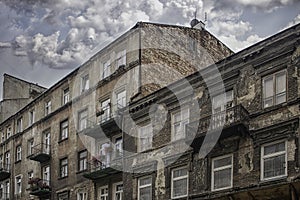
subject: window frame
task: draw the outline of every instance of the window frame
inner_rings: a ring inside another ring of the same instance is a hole
[[[111,61],[109,58],[107,61],[103,63],[103,70],[101,78],[104,79],[110,76],[111,74],[111,70],[112,66]]]
[[[28,119],[29,123],[28,121],[29,124],[28,125],[30,126],[35,123],[35,110],[33,109],[29,111],[29,121]]]
[[[82,75],[81,78],[81,85],[80,89],[81,93],[80,91],[81,94],[90,89],[90,84],[89,73]]]
[[[151,199],[153,198],[153,186],[152,188],[153,182],[152,184],[153,179],[152,176],[145,176],[138,178],[138,200],[140,200],[140,189],[141,189],[145,188],[150,187]],[[140,183],[141,180],[144,179],[148,179],[146,178],[150,178],[151,182],[150,180],[150,184],[146,184],[141,186]]]
[[[88,196],[86,191],[82,189],[80,189],[77,191],[77,195],[75,196],[77,196],[77,200],[87,200],[87,196]],[[83,198],[80,198],[80,194],[83,194]]]
[[[18,175],[16,175],[15,178],[15,194],[21,194],[22,192],[22,176],[24,175],[20,174]],[[19,188],[19,192],[18,190]]]
[[[16,132],[17,133],[21,133],[23,130],[23,117],[22,116],[18,118],[17,120],[16,127],[17,125]]]
[[[88,161],[88,152],[85,148],[85,150],[83,150],[79,152],[78,153],[78,167],[77,165],[78,169],[78,172],[82,172],[87,170],[89,168],[87,167]],[[81,157],[81,153],[82,155],[83,153],[87,154],[83,157]],[[81,170],[82,163],[83,161],[83,167]]]
[[[60,141],[68,139],[69,135],[69,121],[70,120],[66,119],[60,122],[60,132],[59,139]],[[66,125],[63,124],[67,123],[66,124]]]
[[[112,192],[113,197],[112,200],[118,200],[116,198],[116,194],[119,193],[122,195],[120,196],[123,197],[124,187],[122,180],[121,182],[117,182],[113,184],[113,194]],[[117,187],[118,185],[122,185],[122,192],[121,190],[117,191]],[[120,198],[122,199],[124,198]]]
[[[101,200],[101,197],[104,197],[104,200],[108,200],[109,198],[109,189],[108,185],[103,186],[99,187],[99,199]],[[102,190],[103,189],[107,189],[107,193],[103,194],[102,193],[101,189]]]
[[[116,62],[116,67],[118,68],[123,65],[127,66],[126,65],[126,61],[127,57],[126,59],[127,54],[126,49],[124,49],[120,50],[118,53],[117,51]]]
[[[65,157],[61,159],[60,158],[59,167],[59,176],[60,178],[64,178],[68,177],[69,173],[68,170],[68,159],[69,158]],[[62,163],[65,161],[66,161],[66,163]]]
[[[212,157],[211,172],[211,190],[213,191],[217,191],[229,189],[233,187],[233,164],[234,160],[233,158],[233,154],[230,154],[226,155],[220,156],[213,158]],[[219,188],[214,188],[215,179],[214,174],[214,172],[219,171],[225,170],[230,168],[231,169],[231,173],[230,186]],[[229,158],[230,156],[231,161],[231,165],[222,166],[215,169],[214,166],[214,161],[219,160],[226,158]]]
[[[171,171],[171,199],[178,199],[183,198],[188,196],[189,192],[189,171],[187,166],[180,166],[182,167],[173,168]],[[182,180],[185,179],[187,180],[187,187],[186,194],[184,195],[174,197],[174,181],[181,180]],[[175,171],[180,170],[182,169],[186,169],[187,171],[187,175],[182,176],[178,177],[174,178],[176,179],[173,178],[174,172]]]
[[[274,180],[282,178],[287,177],[288,173],[288,162],[287,158],[288,154],[287,144],[287,140],[278,140],[280,141],[276,141],[269,143],[263,144],[261,147],[261,159],[260,163],[261,171],[261,181],[265,181]],[[264,159],[266,158],[270,158],[278,156],[285,154],[285,173],[282,175],[266,178],[264,178]],[[285,144],[285,151],[278,152],[270,154],[269,154],[266,156],[264,156],[264,148],[268,146],[276,145],[277,144],[281,143],[284,142]]]
[[[287,102],[288,94],[288,83],[287,70],[285,69],[281,70],[280,70],[266,76],[262,77],[262,105],[263,109],[269,108],[274,106],[282,104]],[[284,93],[285,95],[285,101],[281,102],[282,103],[277,103],[276,100],[277,95],[278,95],[276,92],[277,87],[276,84],[276,75],[281,74],[282,72],[285,76],[285,91],[280,93],[279,94]],[[272,96],[268,97],[265,97],[265,80],[271,78],[272,78],[272,87],[273,91],[272,92]],[[272,105],[268,106],[266,106],[265,102],[267,98],[271,98],[272,100]]]
[[[151,123],[149,124],[148,124],[139,128],[138,131],[138,152],[142,152],[152,148],[153,138],[153,128]],[[146,135],[143,135],[148,133],[149,132],[144,132],[142,131],[149,128],[150,129],[151,137],[143,137]],[[147,140],[148,143],[150,140],[150,144],[146,145],[148,146],[143,145],[142,140]]]
[[[67,87],[63,89],[62,94],[62,105],[63,105],[67,104],[70,100],[70,89],[71,88]]]
[[[182,109],[174,111],[171,114],[171,141],[177,141],[185,138],[186,136],[186,131],[185,126],[190,123],[190,111],[188,107],[183,107]],[[179,123],[181,132],[181,136],[179,138],[175,137],[175,125],[177,124]],[[177,115],[180,114],[180,122],[176,122],[175,121],[175,116]],[[183,119],[184,111],[187,111],[188,113],[188,118],[186,119]],[[186,124],[182,124],[186,121],[187,119],[187,122]],[[183,127],[183,131],[182,129]]]
[[[82,131],[88,127],[88,109],[86,108],[87,109],[83,109],[78,112],[78,131]],[[85,120],[85,124],[83,128],[81,125],[81,122],[84,120]],[[82,117],[83,113],[86,113],[84,117]]]
[[[16,162],[18,162],[22,160],[22,145],[17,145],[16,148]]]
[[[49,115],[52,111],[52,104],[51,100],[49,100],[45,102],[45,116]]]

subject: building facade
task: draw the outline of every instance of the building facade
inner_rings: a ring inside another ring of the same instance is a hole
[[[50,88],[44,91],[2,122],[0,126],[1,137],[0,158],[1,167],[0,176],[0,199],[46,199],[71,200],[170,199],[299,199],[299,147],[300,53],[300,24],[292,27],[235,54],[217,39],[202,27],[194,28],[139,22],[134,27],[100,51],[89,60]]]

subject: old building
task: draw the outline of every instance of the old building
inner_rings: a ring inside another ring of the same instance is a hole
[[[0,199],[75,199],[79,200],[164,199],[299,199],[299,146],[300,54],[300,24],[292,27],[235,54],[200,25],[191,28],[169,25],[139,22],[134,27],[100,51],[84,64],[48,89],[38,88],[36,94],[41,93],[1,123],[0,172]],[[18,91],[10,92],[18,95]]]

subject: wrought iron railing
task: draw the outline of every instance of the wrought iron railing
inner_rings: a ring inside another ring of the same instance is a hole
[[[200,134],[205,133],[210,130],[210,131],[216,129],[225,128],[233,125],[239,123],[243,123],[246,125],[248,125],[249,114],[247,110],[241,105],[236,105],[238,106],[231,107],[226,109],[226,111],[221,111],[205,117],[201,118],[198,120],[190,123],[186,125],[187,134],[187,138],[194,138],[195,134]]]
[[[29,178],[28,184],[30,185],[29,190],[32,192],[44,190],[47,191],[51,191],[50,182],[50,180],[45,180],[38,178],[31,178],[30,180]]]
[[[46,154],[50,155],[51,153],[51,145],[49,144],[41,143],[39,144],[38,144],[33,147],[32,148],[32,155],[30,156],[34,156],[40,154]]]

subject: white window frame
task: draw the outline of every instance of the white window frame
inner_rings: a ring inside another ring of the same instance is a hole
[[[138,180],[138,200],[140,200],[140,190],[146,188],[150,187],[150,193],[151,193],[150,195],[153,199],[152,188],[152,176],[147,176],[143,177],[140,177]],[[150,177],[151,182],[150,180],[150,184],[141,185],[140,182],[142,179],[149,179]]]
[[[127,102],[126,94],[127,96],[126,92],[127,93],[125,89],[123,90],[119,90],[121,91],[116,92],[116,105],[117,109],[125,107],[127,103],[126,100]]]
[[[50,173],[50,165],[47,165],[42,168],[43,181],[46,182],[47,185],[50,186],[50,176],[51,178]]]
[[[126,65],[126,49],[122,50],[117,53],[117,57],[116,59],[117,63],[116,61],[117,65],[117,69],[118,68],[123,65],[127,66]]]
[[[7,169],[10,169],[11,160],[10,155],[10,151],[6,151],[8,152],[5,152],[5,163],[3,164],[5,164]]]
[[[84,190],[80,189],[79,191],[78,189],[77,196],[77,200],[87,200],[87,192]]]
[[[29,156],[33,154],[34,141],[33,137],[32,139],[28,140],[27,147],[27,152],[28,156]]]
[[[21,194],[22,192],[22,174],[18,174],[20,175],[15,176],[15,194]]]
[[[80,110],[82,111],[78,112],[78,130],[81,131],[87,128],[88,124],[88,109],[83,109],[85,110]]]
[[[113,186],[113,198],[111,199],[116,200],[123,200],[123,193],[124,189],[118,191],[116,190],[118,185],[122,185],[123,188],[123,185],[124,187],[123,182],[117,182],[119,183],[114,183]],[[121,199],[117,199],[116,196],[117,194],[121,194]]]
[[[186,129],[185,129],[186,124],[188,124],[190,120],[190,112],[188,107],[185,107],[181,109],[174,112],[172,112],[171,117],[172,126],[171,129],[172,134],[170,135],[172,136],[171,139],[173,141],[179,140],[185,138],[186,134]],[[178,125],[180,126],[180,130],[181,132],[179,136],[176,136],[175,133],[175,126]],[[180,120],[179,122],[175,122],[175,119],[177,115],[180,115]],[[184,112],[185,112],[187,111],[188,118],[187,119],[183,119]]]
[[[109,190],[108,189],[108,185],[104,186],[103,186],[99,188],[99,200],[108,200]],[[102,189],[106,190],[107,193],[102,193]],[[104,197],[103,198],[103,199],[100,198]]]
[[[89,74],[86,74],[82,76],[81,79],[81,93],[85,92],[86,91],[90,88],[90,85]]]
[[[17,133],[21,133],[23,130],[23,117],[21,117],[17,119]]]
[[[35,121],[35,110],[30,110],[29,113],[29,126],[33,124]]]
[[[19,144],[16,148],[16,161],[21,161],[22,159],[22,146],[20,145]]]
[[[153,130],[151,122],[149,125],[143,126],[138,129],[138,152],[141,152],[152,148],[153,136]],[[146,144],[142,141],[146,141],[147,142]]]
[[[68,138],[69,132],[69,123],[68,119],[65,120],[60,122],[60,140],[64,140]]]
[[[234,96],[232,88],[231,90],[226,91],[224,95],[223,93],[213,96],[212,99],[212,106],[213,106],[212,110],[213,114],[224,111],[228,108],[233,107],[234,105],[233,100],[234,102]],[[218,105],[218,102],[225,103],[221,105]],[[225,102],[219,101],[224,99],[221,98],[224,98]]]
[[[63,96],[62,101],[63,99],[63,105],[64,105],[70,101],[70,91],[69,87],[64,89],[63,90]]]
[[[108,121],[111,117],[111,100],[108,98],[102,101],[101,102],[101,108],[103,112],[103,114],[101,116],[101,121],[102,123]]]
[[[285,140],[280,140],[282,141],[277,141],[270,143],[269,143],[262,145],[261,150],[261,180],[264,181],[272,180],[281,178],[286,177],[288,172],[287,169],[288,168],[287,161],[287,153],[288,155],[287,148],[287,141]],[[284,155],[285,153],[285,173],[281,175],[267,178],[264,177],[264,159],[275,157],[280,155]],[[264,148],[268,146],[276,145],[277,144],[285,142],[285,151],[282,151],[266,155],[264,155]]]
[[[186,197],[188,196],[189,186],[189,174],[188,167],[186,166],[182,166],[184,167],[180,167],[172,169],[171,174],[171,199],[176,199]],[[183,179],[187,179],[187,190],[185,195],[178,196],[174,197],[174,181],[183,180]],[[186,175],[174,178],[173,179],[174,171],[181,170],[181,169],[185,169],[187,170],[187,174]]]
[[[231,155],[226,155],[218,157],[212,159],[212,170],[211,185],[212,191],[218,191],[228,189],[233,187],[233,154],[229,154]],[[230,186],[226,187],[218,188],[214,188],[215,179],[214,172],[225,170],[226,169],[231,169],[231,173]],[[225,159],[223,158],[227,158],[231,159],[231,165],[222,166],[217,168],[214,167],[214,163],[216,160]]]
[[[60,178],[68,177],[68,158],[62,158],[64,159],[60,159]],[[63,162],[65,161],[66,163]]]
[[[12,136],[11,126],[9,126],[11,125],[7,126],[6,131],[6,137],[7,139],[10,138],[11,134]]]
[[[101,77],[103,78],[101,79],[104,79],[110,76],[111,74],[111,62],[112,61],[108,60],[104,63],[103,64],[103,72]]]
[[[34,172],[33,171],[29,171],[28,174],[28,180],[32,179],[34,176]]]
[[[272,74],[266,76],[262,78],[262,86],[263,84],[262,91],[262,98],[263,108],[266,108],[274,106],[279,104],[284,103],[287,101],[287,91],[288,85],[287,78],[287,74],[286,70],[283,70],[276,72]],[[276,89],[277,91],[276,80],[277,82],[276,76],[280,74],[283,74],[285,77],[285,90],[282,92],[277,94]],[[266,90],[265,81],[268,79],[272,79],[272,80],[273,87],[272,85],[273,92],[272,90],[273,95],[269,97],[265,97],[265,88]],[[276,97],[283,94],[284,96],[285,94],[285,100],[282,102],[278,103]],[[272,104],[267,106],[265,102],[266,102],[268,98],[272,100]]]
[[[52,105],[51,100],[47,100],[49,101],[45,102],[45,115],[47,115],[51,113],[51,107]]]

